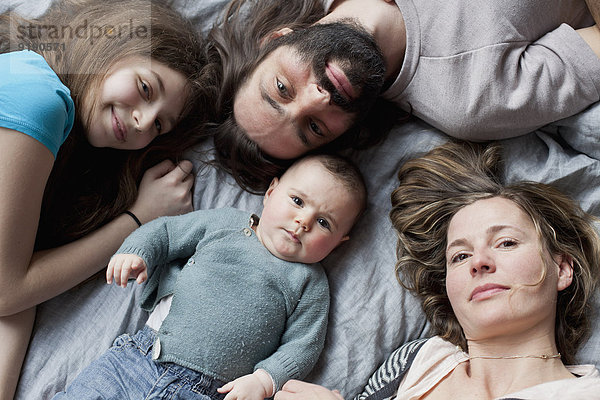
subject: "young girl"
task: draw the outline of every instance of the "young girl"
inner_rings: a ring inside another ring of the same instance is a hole
[[[42,20],[28,21],[10,13],[0,16],[0,188],[0,336],[3,340],[0,346],[0,399],[12,398],[27,345],[33,322],[35,305],[61,293],[101,270],[125,237],[141,224],[162,215],[180,214],[191,210],[192,167],[190,161],[179,161],[182,152],[199,139],[198,131],[209,109],[202,83],[207,70],[202,45],[193,28],[171,9],[147,0],[57,3]]]

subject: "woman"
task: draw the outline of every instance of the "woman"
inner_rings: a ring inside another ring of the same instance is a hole
[[[550,186],[538,183],[524,182],[504,186],[499,183],[495,172],[500,160],[498,146],[483,150],[473,145],[450,143],[404,165],[399,172],[400,185],[393,193],[391,219],[399,235],[397,273],[398,280],[421,299],[423,308],[436,336],[417,346],[412,363],[391,387],[385,385],[389,364],[385,364],[371,379],[360,399],[380,390],[388,393],[377,398],[417,399],[456,398],[594,398],[600,387],[600,373],[592,366],[573,366],[576,352],[590,330],[591,299],[597,288],[600,259],[600,240],[591,222],[593,217],[585,213],[570,199]],[[312,398],[339,399],[340,395],[317,386],[292,381],[275,399]]]
[[[161,3],[144,0],[125,1],[56,3],[47,15],[38,20],[28,21],[10,13],[0,16],[0,67],[3,77],[0,83],[0,232],[0,329],[2,360],[0,364],[0,399],[12,398],[34,319],[34,306],[65,291],[101,270],[125,237],[141,224],[162,215],[180,214],[191,210],[192,163],[180,160],[183,151],[199,140],[198,130],[206,120],[198,109],[211,112],[203,81],[208,74],[202,44],[191,25]]]

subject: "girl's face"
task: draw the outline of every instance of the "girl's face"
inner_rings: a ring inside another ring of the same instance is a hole
[[[88,141],[95,147],[108,147],[118,149],[132,150],[144,148],[157,136],[167,133],[174,128],[179,121],[187,98],[186,81],[183,75],[159,62],[140,57],[131,57],[116,64],[108,73],[102,82],[98,90],[93,92],[83,100],[83,121],[89,121],[86,131]]]
[[[523,333],[531,336],[535,332],[553,334],[557,294],[572,282],[572,266],[569,258],[559,256],[551,257],[542,247],[538,234],[530,217],[511,200],[497,197],[475,202],[457,212],[450,222],[447,237],[446,262],[447,266],[446,290],[453,309],[467,339],[474,340],[488,339],[495,336]],[[549,266],[544,278],[545,262]]]

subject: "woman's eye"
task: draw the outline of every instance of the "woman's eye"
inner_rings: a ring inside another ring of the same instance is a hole
[[[158,133],[160,134],[162,131],[162,126],[160,120],[156,119],[154,123]]]
[[[303,205],[303,203],[302,199],[296,196],[292,196],[292,200],[296,205],[301,206]]]
[[[323,136],[323,134],[320,128],[314,121],[310,121],[310,125],[309,123],[310,128],[313,132],[319,136]]]
[[[326,219],[322,218],[318,218],[317,220],[318,224],[325,228],[329,230],[330,229],[330,225],[328,221]]]
[[[455,263],[461,262],[467,259],[468,258],[468,254],[465,253],[461,253],[456,255],[452,258],[452,262]]]
[[[499,246],[504,248],[516,246],[516,241],[510,239],[506,239],[501,242]]]

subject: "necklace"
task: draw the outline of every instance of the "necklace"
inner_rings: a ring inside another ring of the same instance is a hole
[[[503,356],[471,356],[467,357],[471,360],[474,359],[509,359],[532,358],[537,358],[545,360],[552,359],[560,359],[562,354],[558,353],[557,354],[547,355],[548,354],[536,355],[525,355]]]

